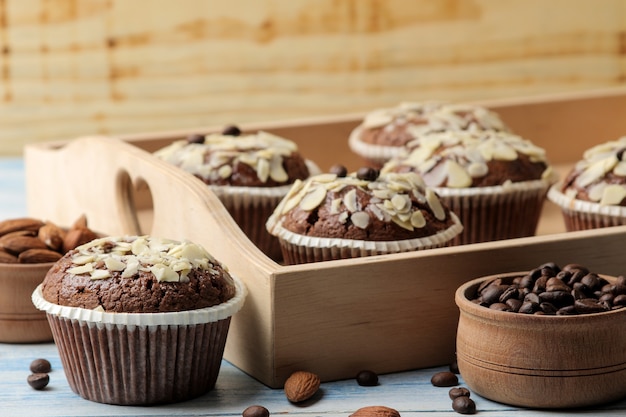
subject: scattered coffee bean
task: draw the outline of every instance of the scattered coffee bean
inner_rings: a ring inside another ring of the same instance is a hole
[[[467,388],[461,387],[456,387],[451,389],[450,388],[449,395],[450,399],[453,400],[458,397],[463,396],[470,397],[470,392]]]
[[[187,137],[187,141],[188,143],[199,144],[203,144],[205,140],[205,135],[201,134],[192,134]]]
[[[226,126],[222,131],[222,135],[235,136],[240,136],[242,132],[241,131],[237,126],[233,125],[228,125],[230,126]]]
[[[51,370],[51,365],[49,361],[45,359],[41,358],[32,361],[30,365],[30,369],[32,373],[49,373]]]
[[[258,405],[253,405],[248,407],[243,411],[242,416],[245,417],[269,417],[270,415],[269,410],[266,408],[262,406]]]
[[[379,170],[369,167],[363,167],[358,169],[357,174],[356,173],[357,178],[368,181],[374,181],[378,178],[379,174]]]
[[[375,372],[368,370],[363,370],[358,373],[356,377],[356,380],[359,386],[374,386],[378,385],[378,376]]]
[[[43,389],[48,385],[49,381],[49,375],[46,373],[36,373],[29,375],[27,379],[28,384],[33,388],[37,390],[41,390]]]
[[[443,371],[434,374],[431,378],[432,385],[439,387],[448,387],[458,385],[458,379],[457,375],[452,372],[447,371]]]
[[[337,177],[345,177],[347,174],[347,169],[345,166],[338,164],[334,164],[336,165],[331,166],[329,172],[333,174],[337,175]]]
[[[616,279],[615,283],[611,283],[597,274],[578,264],[569,264],[562,268],[550,261],[530,271],[527,275],[513,278],[504,283],[502,277],[479,284],[476,297],[470,301],[494,310],[540,315],[571,315],[597,313],[626,307],[626,277],[621,276]]]
[[[472,399],[467,396],[460,396],[455,398],[454,398],[452,403],[452,407],[454,411],[460,414],[476,414],[476,407],[475,403]]]

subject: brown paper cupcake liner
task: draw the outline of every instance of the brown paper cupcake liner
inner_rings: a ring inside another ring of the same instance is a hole
[[[456,189],[448,188],[434,188],[440,198],[459,218],[464,227],[464,231],[455,238],[453,244],[468,244],[532,236],[535,235],[546,193],[550,184],[548,180],[528,181],[530,182],[511,183],[501,186]]]
[[[615,226],[626,225],[626,207],[622,206],[608,205],[601,205],[597,203],[575,199],[566,195],[560,191],[562,184],[558,183],[550,187],[547,195],[548,199],[560,207],[566,230],[571,231],[585,230]]]
[[[287,193],[292,186],[286,186],[265,188],[257,187],[211,187],[240,228],[246,235],[259,249],[276,262],[280,262],[282,256],[279,242],[275,237],[268,233],[265,227],[265,223],[281,200]]]
[[[121,405],[150,405],[185,401],[207,393],[215,386],[219,371],[232,315],[242,307],[245,297],[245,287],[236,279],[237,293],[234,298],[225,303],[213,307],[176,313],[109,313],[55,305],[44,300],[39,286],[33,294],[33,303],[46,313],[68,382],[72,390],[83,398],[96,402]]]
[[[276,187],[252,187],[230,186],[209,186],[218,197],[243,232],[259,249],[276,262],[282,262],[282,254],[280,245],[277,238],[268,233],[265,224],[278,204],[291,188],[292,184]],[[321,171],[314,162],[307,160],[306,163],[311,175],[317,174]]]

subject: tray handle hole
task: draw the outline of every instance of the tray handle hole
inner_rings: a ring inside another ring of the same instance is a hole
[[[150,234],[153,224],[153,214],[154,208],[152,194],[149,184],[140,176],[133,181],[127,171],[121,170],[117,176],[117,198],[119,211],[123,229],[125,233],[139,235]]]

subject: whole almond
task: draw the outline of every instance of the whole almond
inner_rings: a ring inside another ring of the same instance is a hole
[[[9,220],[0,221],[0,236],[13,232],[18,231],[27,230],[35,232],[44,224],[43,221],[37,219],[24,217],[26,218],[7,219]]]
[[[57,251],[61,251],[63,248],[63,244],[66,233],[65,231],[56,225],[50,222],[48,222],[38,229],[38,238],[45,243],[47,247],[53,250]]]
[[[320,378],[316,374],[305,371],[297,371],[292,374],[289,377],[285,382],[284,389],[285,394],[289,401],[296,403],[304,401],[312,397],[318,390],[320,386]]]
[[[383,406],[368,406],[359,409],[349,416],[352,417],[400,417],[400,413],[395,409]]]
[[[89,229],[80,227],[71,229],[66,233],[63,244],[63,251],[67,252],[83,244],[90,242],[98,237],[96,233]]]
[[[17,257],[5,251],[4,249],[0,249],[0,263],[17,263],[18,261]]]
[[[31,249],[47,249],[47,246],[40,239],[35,236],[30,236],[21,234],[17,232],[0,237],[0,247],[1,247],[8,252],[17,255],[26,250]]]
[[[60,253],[49,249],[29,249],[20,253],[17,260],[21,263],[42,263],[55,262],[63,256]]]
[[[73,229],[88,228],[88,224],[86,215],[84,214],[83,214],[74,222],[71,228]]]

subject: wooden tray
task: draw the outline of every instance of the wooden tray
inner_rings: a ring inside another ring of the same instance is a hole
[[[559,212],[548,202],[537,237],[373,257],[294,266],[278,265],[258,250],[240,230],[214,194],[194,177],[151,156],[151,152],[191,133],[220,130],[222,126],[116,137],[86,137],[64,142],[33,145],[25,147],[27,202],[30,215],[68,225],[81,214],[87,214],[91,228],[110,234],[148,233],[178,239],[189,239],[202,244],[245,282],[250,293],[244,308],[233,320],[224,358],[270,387],[280,387],[291,371],[306,369],[318,373],[324,381],[349,378],[365,368],[384,373],[447,364],[453,360],[458,311],[454,303],[454,290],[464,282],[480,276],[509,271],[525,270],[547,261],[560,263],[579,262],[605,274],[618,275],[624,272],[623,243],[626,238],[626,227],[564,234]],[[617,138],[626,132],[626,89],[557,96],[481,103],[496,110],[513,129],[546,149],[552,162],[564,172],[588,146]],[[343,115],[338,117],[240,126],[246,131],[264,129],[297,141],[304,155],[326,169],[338,161],[353,169],[362,163],[347,147],[347,136],[363,115]]]

